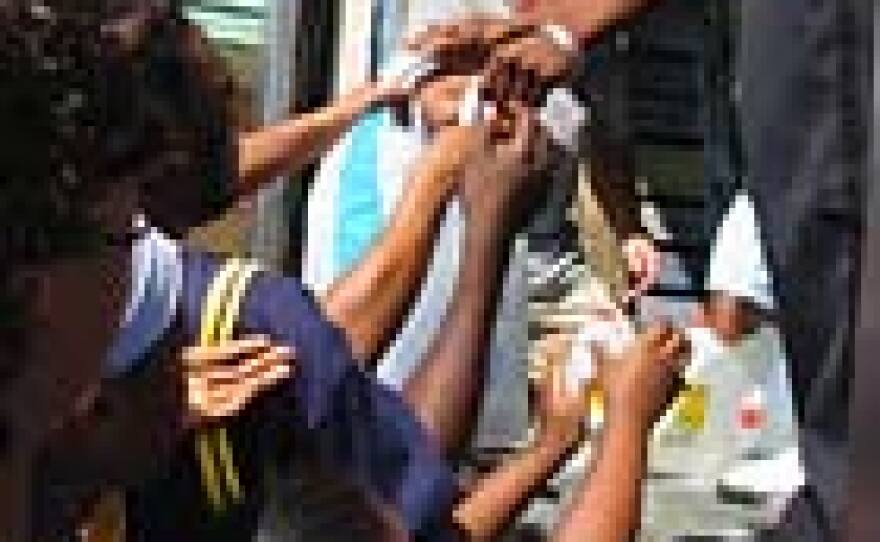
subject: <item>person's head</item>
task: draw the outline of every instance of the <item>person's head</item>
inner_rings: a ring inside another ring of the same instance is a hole
[[[0,160],[0,174],[4,178],[3,200],[15,216],[15,225],[39,229],[52,238],[46,223],[65,223],[65,232],[71,227],[113,235],[126,223],[132,210],[144,210],[157,224],[178,234],[198,222],[219,203],[214,194],[222,194],[229,181],[234,158],[225,105],[227,81],[205,54],[199,33],[161,0],[46,0],[44,4],[16,1],[4,14],[2,60],[3,80],[0,126],[7,149]]]
[[[144,210],[154,223],[178,234],[221,206],[234,164],[225,110],[226,81],[202,52],[199,34],[159,0],[11,0],[0,6],[0,207],[0,318],[5,329],[15,319],[7,318],[22,296],[12,294],[12,272],[21,266],[41,265],[65,257],[88,255],[122,239],[134,210]]]

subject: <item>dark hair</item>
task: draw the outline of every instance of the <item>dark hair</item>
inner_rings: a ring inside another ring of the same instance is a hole
[[[232,81],[208,53],[200,33],[182,19],[176,7],[163,5],[158,0],[10,0],[0,7],[0,248],[0,341],[23,325],[11,316],[15,303],[10,278],[16,266],[86,253],[121,237],[121,223],[107,220],[99,211],[119,188],[134,196],[134,202],[110,202],[123,215],[141,207],[153,222],[176,234],[226,206],[235,156],[225,107]]]

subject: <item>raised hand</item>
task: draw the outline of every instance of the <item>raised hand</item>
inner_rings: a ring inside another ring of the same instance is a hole
[[[405,46],[409,51],[431,59],[441,74],[466,74],[479,73],[484,76],[484,93],[487,98],[498,101],[518,101],[535,105],[543,90],[563,78],[569,71],[576,56],[576,48],[560,44],[538,25],[517,18],[509,19],[486,15],[478,15],[450,23],[433,25],[406,42]]]
[[[491,135],[489,145],[485,146],[482,154],[476,155],[465,170],[459,189],[466,209],[472,219],[495,218],[500,212],[505,219],[516,218],[521,211],[525,210],[539,186],[535,172],[544,168],[548,159],[548,144],[546,135],[542,132],[532,111],[520,104],[508,104],[508,110],[500,112],[488,122]]]
[[[697,306],[693,319],[693,326],[711,328],[724,345],[735,346],[747,335],[754,331],[761,323],[762,316],[757,308],[745,301],[719,292],[713,292],[708,298]]]
[[[632,298],[638,297],[653,285],[659,277],[662,256],[655,243],[649,238],[641,235],[637,235],[627,239],[623,244],[623,251],[627,264],[629,279],[629,289],[627,297]]]
[[[452,22],[432,25],[405,42],[404,46],[407,50],[433,59],[442,71],[465,72],[479,69],[498,45],[534,32],[537,28],[533,25],[489,14],[478,14],[465,18],[458,19]]]
[[[565,363],[571,350],[571,339],[569,335],[555,333],[548,336],[539,347],[537,361],[542,373],[538,389],[538,405],[539,441],[546,443],[557,443],[567,447],[579,438],[585,417],[588,413],[589,395],[589,384],[585,382],[578,390],[571,390],[565,379]]]
[[[497,46],[482,71],[485,83],[485,94],[487,98],[498,101],[518,101],[533,105],[537,105],[544,92],[553,85],[565,79],[575,58],[574,52],[559,45],[543,32],[536,32]]]
[[[292,351],[284,347],[273,346],[266,337],[252,337],[215,346],[199,346],[186,348],[183,353],[186,400],[191,422],[195,424],[204,423],[235,415],[262,392],[290,376],[294,368]]]
[[[689,346],[682,333],[665,325],[655,325],[640,334],[632,345],[619,357],[613,359],[603,355],[596,356],[600,361],[600,385],[605,395],[607,416],[605,421],[609,426],[614,424],[634,427],[641,431],[647,431],[670,399],[675,378],[682,367]]]

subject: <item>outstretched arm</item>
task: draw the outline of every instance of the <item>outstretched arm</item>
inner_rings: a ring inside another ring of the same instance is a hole
[[[484,364],[503,267],[506,262],[506,248],[520,211],[528,205],[529,197],[538,180],[529,166],[536,167],[540,160],[530,159],[531,149],[535,148],[535,122],[525,110],[520,109],[514,133],[508,142],[497,143],[469,164],[462,180],[460,192],[466,219],[464,231],[464,253],[455,294],[445,318],[424,359],[404,387],[405,398],[443,449],[452,452],[465,439],[472,424],[482,388]]]
[[[666,403],[686,348],[682,333],[658,325],[641,334],[635,343],[620,359],[603,364],[601,385],[605,393],[608,415],[596,465],[573,504],[560,521],[552,540],[558,542],[602,541],[608,542],[629,540],[639,526],[642,482],[646,471],[646,448],[651,426],[656,416]]]
[[[281,172],[296,172],[315,161],[322,153],[327,151],[363,114],[388,97],[389,91],[376,83],[369,83],[354,90],[330,104],[308,113],[238,136],[238,191],[243,194],[252,192]]]
[[[647,431],[642,427],[630,423],[610,424],[602,440],[596,466],[574,504],[565,515],[553,538],[554,542],[576,542],[593,541],[612,542],[629,540],[638,527],[642,483],[646,471]]]
[[[374,359],[381,348],[398,327],[406,308],[427,270],[440,218],[463,165],[476,152],[485,146],[488,133],[485,127],[451,127],[437,135],[435,141],[409,178],[404,196],[396,209],[390,224],[364,258],[347,274],[334,282],[322,302],[325,315],[345,331],[356,357],[366,362]]]

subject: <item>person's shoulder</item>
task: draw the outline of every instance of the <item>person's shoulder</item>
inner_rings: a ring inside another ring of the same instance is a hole
[[[212,290],[219,288],[229,292],[239,289],[240,310],[241,318],[248,321],[256,319],[262,321],[266,319],[255,315],[273,315],[272,320],[299,320],[319,311],[317,301],[299,278],[281,274],[259,260],[196,250],[184,249],[181,253],[181,262],[183,269],[183,286],[182,301],[184,313],[189,317],[191,329],[195,329],[203,314],[206,300]]]

